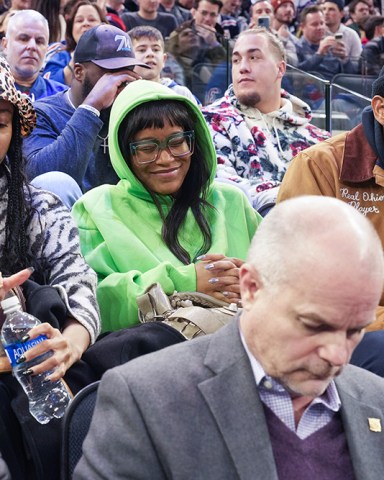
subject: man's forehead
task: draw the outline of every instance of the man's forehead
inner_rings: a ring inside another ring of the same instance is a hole
[[[263,35],[259,34],[248,34],[241,37],[236,41],[233,52],[233,55],[238,54],[245,54],[253,51],[258,50],[262,51],[269,48],[268,41]]]
[[[219,9],[219,5],[215,4],[213,4],[205,0],[202,0],[199,4],[198,9],[201,10],[209,10],[218,11]]]
[[[10,33],[12,33],[16,36],[23,34],[27,34],[34,37],[41,36],[49,38],[49,31],[47,26],[45,23],[41,22],[32,21],[31,19],[23,18],[21,19],[17,19],[13,24],[10,29]]]

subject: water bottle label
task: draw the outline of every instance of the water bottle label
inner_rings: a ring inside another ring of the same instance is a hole
[[[17,361],[25,352],[47,339],[46,335],[41,335],[38,337],[30,340],[24,343],[19,342],[10,345],[4,346],[5,350],[12,367],[18,366]]]

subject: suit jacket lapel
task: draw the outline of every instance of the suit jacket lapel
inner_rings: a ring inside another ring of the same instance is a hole
[[[378,408],[367,404],[363,402],[364,397],[360,398],[350,394],[347,382],[341,377],[336,379],[337,388],[340,396],[342,406],[341,411],[342,418],[352,462],[357,480],[376,480],[383,477],[384,467],[383,451],[384,453],[384,419],[383,412]],[[383,431],[379,432],[372,431],[369,424],[369,419],[379,419]]]
[[[205,360],[205,365],[215,372],[215,376],[199,384],[199,388],[214,418],[226,444],[240,478],[246,480],[250,478],[255,478],[274,480],[278,478],[263,409],[258,393],[252,370],[247,356],[242,345],[236,319],[230,326],[222,329],[216,334],[212,336]]]

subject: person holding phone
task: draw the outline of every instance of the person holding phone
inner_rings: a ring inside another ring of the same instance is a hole
[[[345,4],[344,0],[327,0],[322,5],[326,28],[326,34],[333,36],[338,33],[343,33],[343,39],[337,39],[339,43],[336,47],[336,50],[339,54],[339,56],[344,55],[344,60],[353,62],[357,70],[358,61],[362,51],[362,44],[359,35],[353,29],[346,26],[341,22],[344,16],[344,8]],[[341,47],[342,45],[345,50],[345,54]]]
[[[325,17],[321,6],[317,5],[312,5],[307,7],[302,11],[300,19],[301,30],[303,34],[299,41],[297,46],[298,66],[301,70],[316,72],[326,79],[331,80],[333,76],[339,73],[357,73],[356,63],[350,60],[347,54],[346,46],[343,40],[343,34],[339,32],[334,35],[326,35],[326,30]]]
[[[274,12],[274,8],[269,0],[256,0],[253,4],[250,11],[251,17],[249,28],[263,27],[276,34],[282,43],[286,52],[287,62],[290,65],[297,66],[297,61],[296,44],[298,40],[289,30],[287,26],[283,24],[277,29],[273,28],[275,20]],[[285,2],[280,2],[280,4]]]

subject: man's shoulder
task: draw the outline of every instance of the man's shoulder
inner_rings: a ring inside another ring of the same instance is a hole
[[[202,110],[203,114],[207,117],[217,114],[224,117],[228,116],[231,117],[239,115],[240,113],[231,102],[228,96],[225,95],[224,97],[218,99],[210,105],[205,106]]]
[[[164,12],[157,12],[157,16],[156,20],[158,23],[162,23],[165,22],[169,24],[173,24],[177,26],[177,22],[173,14]]]
[[[343,33],[343,40],[348,41],[355,40],[359,40],[357,41],[361,42],[360,38],[357,32],[353,29],[348,27],[343,24],[341,24],[338,31],[342,33]]]
[[[56,127],[54,128],[62,128],[69,120],[72,116],[74,112],[73,108],[68,103],[65,98],[66,90],[57,93],[53,95],[42,98],[35,102],[34,105],[37,115],[38,123],[39,125],[39,120],[50,121],[48,122]],[[36,134],[38,134],[38,129],[32,132],[32,137]]]
[[[35,102],[34,105],[36,110],[49,110],[53,108],[61,107],[65,108],[70,109],[70,107],[67,102],[65,98],[66,93],[67,89],[60,91],[55,94],[41,99]]]
[[[180,384],[196,384],[224,370],[244,357],[244,351],[241,345],[236,319],[214,333],[177,344],[135,359],[114,369],[118,377],[122,377],[131,384],[135,384],[140,389],[140,384],[144,381],[142,372],[147,372],[146,378],[149,383],[157,382],[162,383],[166,381],[173,384],[176,377]]]
[[[355,400],[367,403],[370,401],[379,404],[384,408],[384,379],[364,369],[351,365],[347,365],[339,376],[335,380],[337,388],[340,394],[344,393],[355,398]]]

